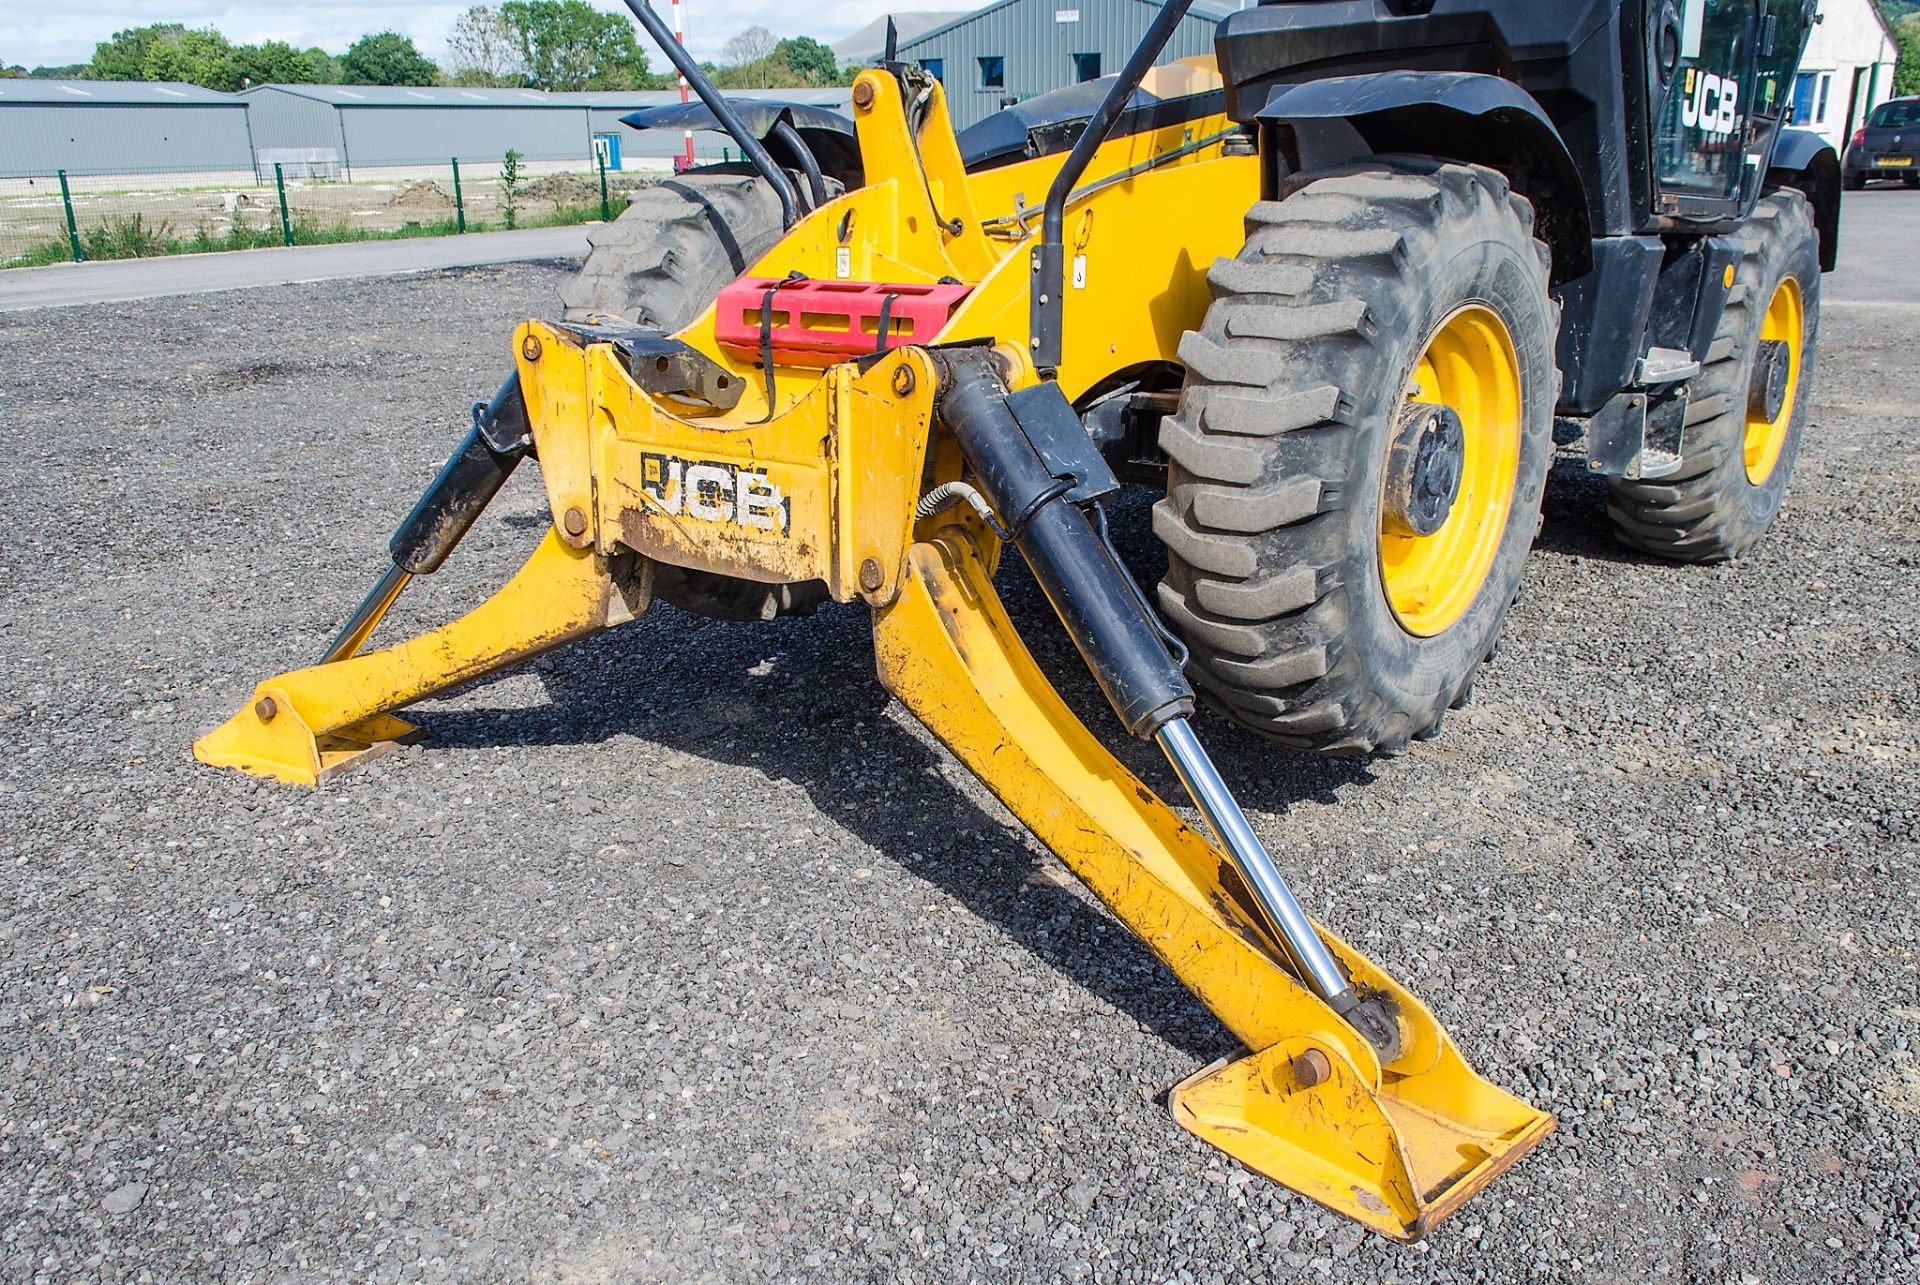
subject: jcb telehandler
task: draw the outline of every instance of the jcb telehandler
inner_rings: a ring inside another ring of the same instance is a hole
[[[203,761],[309,785],[410,733],[394,710],[667,602],[716,616],[760,618],[829,601],[869,607],[883,682],[1132,928],[1250,1051],[1187,1079],[1171,1095],[1178,1122],[1260,1172],[1391,1237],[1417,1237],[1547,1134],[1553,1119],[1475,1075],[1428,1012],[1380,968],[1307,916],[1200,746],[1195,698],[1281,743],[1326,753],[1398,752],[1467,698],[1516,590],[1559,429],[1612,484],[1611,521],[1629,545],[1682,559],[1730,558],[1754,542],[1779,508],[1799,443],[1813,361],[1821,271],[1833,263],[1841,171],[1820,139],[1781,128],[1812,0],[1299,0],[1239,10],[1220,24],[1214,60],[1153,66],[1192,0],[1166,3],[1117,77],[1018,105],[955,138],[939,78],[889,55],[854,83],[852,134],[777,107],[742,117],[683,53],[645,0],[628,6],[743,151],[746,171],[693,174],[649,188],[603,236],[562,321],[526,321],[512,337],[512,371],[391,542],[392,565],[317,664],[269,679],[195,750]],[[434,571],[518,463],[537,458],[553,523],[521,571],[462,619],[380,651],[362,649],[409,577]],[[1129,734],[1160,745],[1208,833],[1184,822],[1067,709],[1029,655],[994,594],[993,571],[1008,544],[1023,556]],[[1115,556],[1102,506],[1124,477],[1165,486],[1153,518],[1169,562],[1154,609]]]

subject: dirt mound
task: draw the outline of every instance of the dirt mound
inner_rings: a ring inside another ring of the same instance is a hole
[[[544,176],[529,182],[522,189],[522,195],[529,200],[548,202],[558,205],[573,205],[597,202],[600,198],[600,190],[597,178],[574,174],[561,173]]]
[[[422,180],[413,183],[393,198],[389,205],[413,208],[451,208],[454,203],[452,197],[434,181]]]

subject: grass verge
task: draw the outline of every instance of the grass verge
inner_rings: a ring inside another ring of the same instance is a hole
[[[262,228],[237,224],[217,233],[204,224],[184,234],[168,223],[152,223],[137,213],[107,219],[79,229],[82,255],[87,262],[269,248],[285,245],[287,239],[277,221]],[[291,220],[291,240],[297,246],[458,235],[461,230],[455,218],[447,217],[408,223],[399,228],[383,230],[355,227],[342,221],[324,225],[307,215]],[[571,226],[600,220],[601,210],[598,201],[579,205],[561,205],[544,214],[518,218],[518,228]],[[69,240],[63,236],[33,244],[17,256],[0,262],[4,268],[42,266],[73,261]],[[485,221],[468,220],[465,232],[498,230]]]

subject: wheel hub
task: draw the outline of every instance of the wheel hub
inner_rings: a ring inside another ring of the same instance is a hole
[[[1445,524],[1459,494],[1465,465],[1465,435],[1459,415],[1448,405],[1411,401],[1403,407],[1387,460],[1383,491],[1383,529],[1392,534],[1417,537],[1431,536]]]
[[[1752,415],[1767,421],[1777,420],[1785,403],[1787,386],[1792,367],[1790,346],[1786,340],[1761,339],[1758,346],[1749,397],[1749,410]]]
[[[1790,275],[1780,279],[1763,314],[1755,351],[1754,367],[1744,419],[1743,452],[1746,476],[1752,485],[1762,485],[1773,475],[1788,437],[1799,378],[1802,345],[1805,341],[1805,307],[1798,281]]]

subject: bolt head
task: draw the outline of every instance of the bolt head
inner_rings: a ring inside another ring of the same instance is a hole
[[[862,561],[859,570],[859,581],[862,589],[867,592],[877,592],[884,584],[884,572],[878,560],[870,557]]]
[[[586,514],[578,507],[570,507],[565,513],[562,520],[562,527],[567,535],[577,538],[585,534],[588,524]]]
[[[263,723],[269,723],[276,718],[278,711],[277,701],[270,696],[260,698],[255,704],[254,709],[257,718]]]
[[[871,107],[875,97],[875,92],[872,83],[863,79],[853,86],[852,101],[856,107],[864,110]]]
[[[537,336],[529,334],[522,343],[521,350],[523,357],[530,362],[538,361],[542,355],[542,344]]]
[[[1332,1071],[1330,1060],[1325,1052],[1316,1048],[1308,1048],[1292,1059],[1291,1066],[1298,1087],[1304,1089],[1316,1087],[1330,1078]]]
[[[915,372],[910,362],[903,362],[893,370],[892,387],[897,396],[908,397],[914,390],[917,382]]]

